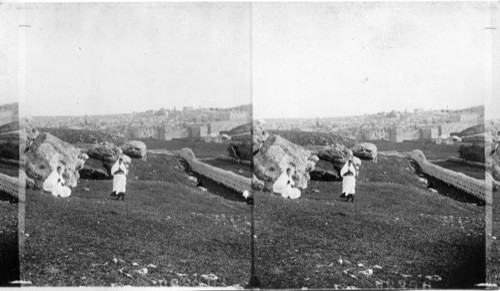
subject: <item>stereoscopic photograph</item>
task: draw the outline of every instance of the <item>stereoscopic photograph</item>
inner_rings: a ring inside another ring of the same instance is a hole
[[[146,287],[201,289],[495,289],[500,282],[500,225],[499,202],[500,170],[500,111],[498,2],[299,2],[7,3],[0,5],[0,216],[0,287]]]

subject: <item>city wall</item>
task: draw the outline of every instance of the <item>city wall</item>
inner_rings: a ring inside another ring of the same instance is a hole
[[[485,201],[487,193],[491,193],[492,187],[491,183],[487,183],[482,180],[475,179],[464,174],[455,172],[441,167],[431,163],[428,161],[422,151],[418,150],[411,151],[411,158],[417,162],[423,172],[446,183],[466,192],[484,201]]]
[[[463,130],[478,124],[477,119],[473,120],[469,120],[460,122],[448,123],[441,124],[439,127],[439,136],[444,135],[450,135],[450,133],[455,132],[459,132]]]
[[[187,148],[183,148],[180,154],[180,156],[186,160],[189,164],[192,170],[195,172],[224,185],[242,194],[246,190],[251,192],[252,188],[252,179],[241,176],[229,171],[224,170],[207,164],[202,162],[197,159],[191,149]]]

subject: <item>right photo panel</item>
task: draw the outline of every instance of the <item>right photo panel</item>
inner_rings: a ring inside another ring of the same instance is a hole
[[[262,288],[471,288],[491,285],[497,280],[498,260],[487,262],[486,240],[495,247],[495,232],[485,232],[487,221],[486,208],[491,208],[492,176],[498,178],[497,123],[485,114],[487,95],[491,100],[493,35],[498,32],[492,21],[492,13],[499,8],[486,2],[429,3],[253,3],[252,8],[253,148],[254,184],[254,283]],[[491,156],[495,158],[497,168],[491,169]],[[486,158],[490,169],[485,171]]]

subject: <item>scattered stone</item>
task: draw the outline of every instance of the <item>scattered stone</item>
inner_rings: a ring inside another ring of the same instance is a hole
[[[139,264],[135,262],[132,262],[132,266],[139,266]]]
[[[31,281],[19,280],[13,280],[15,281],[10,281],[9,284],[14,285],[32,285],[32,282]]]
[[[218,280],[218,277],[214,274],[205,274],[201,275],[201,277],[209,281],[214,281]]]
[[[199,189],[203,192],[207,192],[208,191],[207,188],[199,186],[198,185],[198,189]]]
[[[198,182],[197,178],[192,176],[188,176],[188,179],[193,182],[196,183]]]
[[[373,270],[371,269],[366,269],[368,270],[360,271],[359,273],[365,276],[371,276],[373,274]]]
[[[360,263],[358,263],[357,266],[361,268],[364,268],[365,267],[364,264]]]
[[[435,194],[439,192],[435,189],[433,188],[428,188],[428,189],[431,193],[435,193]]]
[[[148,273],[148,269],[147,268],[143,268],[141,269],[133,271],[141,275],[144,275]]]
[[[83,187],[82,190],[88,192],[90,191],[90,189],[86,187]]]
[[[311,190],[315,193],[319,193],[320,191],[317,189],[316,189]]]
[[[428,180],[424,178],[418,178],[419,181],[425,184],[429,183],[428,182]]]
[[[341,259],[338,260],[339,264],[343,265],[341,264],[343,264],[343,260]]]
[[[152,264],[148,264],[147,267],[148,268],[157,268],[156,265]]]
[[[170,280],[170,286],[174,287],[179,286],[179,280],[175,278],[174,278]]]

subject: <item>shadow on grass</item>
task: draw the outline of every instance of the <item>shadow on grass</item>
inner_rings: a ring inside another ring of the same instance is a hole
[[[20,276],[18,237],[18,231],[17,227],[18,221],[18,212],[17,203],[12,203],[10,204],[4,201],[11,201],[12,199],[9,195],[3,192],[0,192],[0,199],[4,205],[1,205],[0,212],[3,220],[0,226],[0,286],[8,286],[12,287],[14,286],[9,284],[10,281],[19,280]]]

